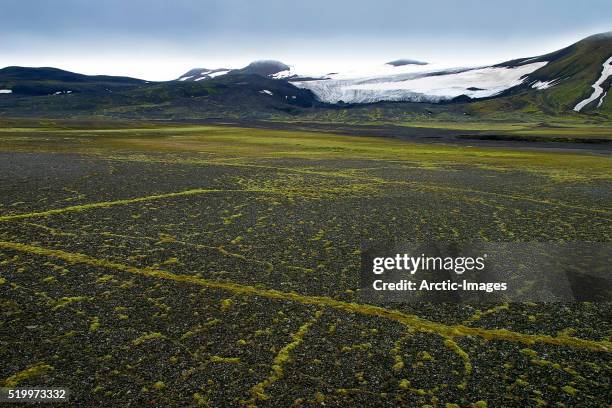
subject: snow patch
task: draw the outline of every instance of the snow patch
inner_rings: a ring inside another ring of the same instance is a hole
[[[603,67],[601,76],[597,80],[592,86],[594,90],[592,94],[587,98],[580,102],[574,107],[574,111],[580,112],[585,106],[597,99],[601,97],[598,107],[600,106],[602,101],[605,96],[600,96],[605,92],[601,86],[606,79],[612,74],[612,56],[602,64]]]
[[[11,94],[14,92],[10,89],[0,89],[0,94]]]
[[[605,92],[602,97],[601,97],[597,106],[597,108],[600,108],[602,106],[605,96],[606,98],[607,92]]]
[[[555,85],[558,81],[558,79],[552,79],[554,80],[546,81],[537,81],[532,84],[532,88],[540,90],[547,89]]]
[[[200,81],[217,77],[226,74],[231,71],[227,69],[222,69],[220,70],[205,70],[198,73],[197,75],[185,76],[178,79],[180,81],[185,81],[189,80],[194,81]]]
[[[295,73],[291,70],[293,69],[287,69],[289,70],[284,70],[271,75],[270,77],[274,79],[282,79],[291,77],[295,75]]]
[[[223,71],[219,71],[208,74],[209,77],[212,78],[213,78],[227,74],[231,70],[221,70]]]
[[[264,94],[271,96],[274,94],[270,91],[265,89],[258,92]]]
[[[55,95],[66,94],[70,94],[74,91],[69,90],[66,90],[62,91],[58,91],[52,94]],[[108,91],[110,92],[111,91],[107,89],[107,91]]]
[[[330,103],[336,103],[342,101],[346,103],[367,103],[383,101],[441,102],[463,95],[473,98],[480,98],[493,96],[520,84],[525,80],[527,75],[544,66],[548,62],[536,62],[514,67],[488,67],[472,69],[457,69],[448,71],[420,72],[369,78],[353,79],[337,79],[291,82],[297,87],[309,89],[322,101]]]

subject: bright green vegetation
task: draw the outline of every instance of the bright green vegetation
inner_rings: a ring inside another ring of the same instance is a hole
[[[610,114],[604,111],[599,111],[593,114],[578,113],[569,109],[560,114],[549,114],[533,106],[528,111],[517,109],[504,98],[466,104],[438,105],[429,105],[425,107],[421,104],[400,104],[386,103],[379,106],[375,105],[353,106],[349,108],[338,108],[331,110],[318,110],[307,112],[297,116],[289,117],[282,115],[273,115],[269,118],[280,122],[315,123],[334,123],[359,124],[376,126],[387,125],[395,125],[484,131],[488,133],[530,127],[545,127],[552,125],[548,132],[553,135],[557,126],[577,127],[588,126],[609,128]]]
[[[501,171],[519,169],[567,179],[598,178],[608,178],[612,169],[611,160],[595,155],[581,155],[566,153],[505,149],[496,149],[468,146],[447,146],[439,144],[419,144],[390,139],[346,136],[300,131],[272,131],[268,130],[213,126],[158,127],[117,129],[73,129],[61,130],[50,128],[34,129],[6,128],[0,130],[3,143],[10,150],[37,151],[53,151],[87,153],[110,152],[115,155],[117,151],[177,153],[198,153],[201,157],[177,158],[177,162],[198,164],[220,162],[226,165],[240,166],[242,161],[286,158],[316,160],[357,160],[390,161],[423,168],[467,165],[475,167],[490,168]],[[612,137],[612,128],[596,128],[597,134],[607,138]],[[545,131],[515,125],[524,133],[536,133]],[[317,173],[317,169],[303,168],[296,171]],[[141,157],[142,161],[156,161],[155,157]],[[563,132],[578,132],[577,128],[567,128]]]
[[[3,193],[0,197],[0,353],[0,383],[23,386],[66,386],[72,390],[75,406],[124,405],[261,407],[292,406],[420,406],[443,407],[603,406],[608,402],[610,346],[609,303],[461,305],[449,304],[405,304],[373,305],[364,303],[359,294],[360,249],[386,240],[609,241],[612,222],[610,190],[612,158],[601,151],[564,152],[541,149],[516,149],[409,143],[393,139],[226,127],[128,124],[125,128],[45,125],[38,127],[0,129],[0,171]],[[507,125],[499,131],[524,131],[524,125]]]

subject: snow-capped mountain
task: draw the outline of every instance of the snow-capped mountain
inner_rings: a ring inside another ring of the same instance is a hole
[[[494,65],[474,67],[450,67],[407,58],[398,59],[383,64],[361,65],[349,71],[323,73],[315,75],[296,71],[293,67],[278,61],[270,60],[255,61],[241,69],[192,70],[180,77],[179,81],[197,81],[216,78],[221,75],[255,75],[271,79],[284,81],[298,88],[312,92],[313,97],[320,102],[330,104],[358,104],[390,101],[395,102],[413,102],[436,103],[452,101],[471,101],[527,93],[533,97],[544,92],[555,97],[546,99],[547,104],[568,106],[567,98],[572,100],[571,108],[577,111],[602,107],[606,94],[612,69],[609,60],[612,56],[612,34],[605,33],[589,37],[561,50],[541,56],[517,59]],[[588,82],[590,90],[586,95],[584,82]]]
[[[176,79],[179,81],[198,81],[215,78],[226,74],[231,70],[224,68],[213,69],[199,68],[194,68]]]
[[[237,69],[219,68],[215,69],[197,68],[192,69],[179,77],[176,81],[200,81],[214,78],[228,74],[246,74],[257,75],[277,79],[290,77],[294,74],[289,74],[291,70],[289,66],[279,61],[271,60],[258,60],[260,61],[255,61],[243,68]]]

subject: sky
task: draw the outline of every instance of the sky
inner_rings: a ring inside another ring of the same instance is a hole
[[[391,60],[406,58],[430,62],[438,66],[479,66],[521,57],[529,57],[557,50],[589,35],[612,30],[612,1],[608,0],[428,0],[306,0],[297,2],[280,0],[0,0],[0,66],[50,66],[88,74],[126,75],[149,80],[171,80],[192,68],[240,68],[257,59],[274,59],[283,61],[302,74],[317,74],[350,70],[359,66],[383,64]]]

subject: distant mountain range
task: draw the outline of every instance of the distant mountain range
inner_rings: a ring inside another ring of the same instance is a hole
[[[569,114],[575,112],[609,116],[612,112],[612,102],[606,97],[612,82],[612,32],[591,36],[560,50],[545,55],[517,59],[490,66],[469,68],[440,69],[425,62],[402,58],[370,69],[363,67],[352,72],[331,73],[315,76],[302,75],[284,63],[270,60],[256,61],[242,68],[193,68],[173,81],[155,82],[125,77],[83,75],[53,68],[6,67],[0,70],[0,115],[30,116],[103,115],[127,117],[262,117],[287,114],[294,115],[340,109],[384,109],[397,112],[399,105],[408,112],[435,114],[443,112],[486,115],[502,112],[521,114],[539,113],[549,115]]]

